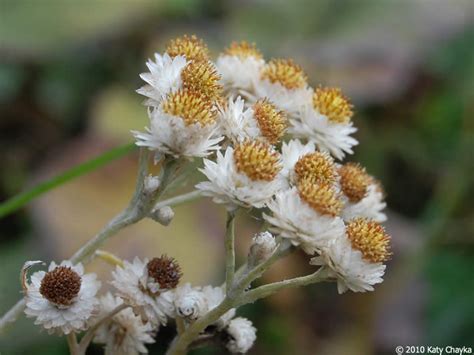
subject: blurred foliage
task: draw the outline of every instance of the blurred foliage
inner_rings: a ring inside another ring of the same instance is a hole
[[[144,61],[171,36],[194,32],[207,40],[214,53],[233,39],[255,40],[268,57],[292,55],[304,66],[314,84],[340,85],[356,103],[359,146],[351,160],[358,160],[383,182],[392,214],[416,231],[415,235],[394,234],[394,259],[387,272],[387,285],[396,286],[367,295],[348,294],[337,298],[334,287],[300,290],[243,308],[240,313],[256,322],[259,340],[253,354],[393,354],[393,344],[377,335],[376,324],[385,332],[384,323],[390,321],[381,309],[406,291],[410,300],[422,303],[423,319],[414,318],[402,307],[389,310],[419,328],[418,344],[474,346],[472,338],[474,327],[474,247],[474,155],[474,34],[473,3],[467,0],[439,1],[344,0],[248,1],[189,0],[167,1],[138,0],[62,1],[0,0],[0,197],[2,201],[45,177],[52,176],[113,146],[130,141],[129,130],[143,128],[147,117],[134,90],[141,85],[137,74],[145,70]],[[128,159],[109,169],[102,170],[58,190],[24,210],[0,220],[0,311],[4,311],[18,298],[20,286],[16,284],[18,271],[25,259],[65,257],[125,203],[134,177],[133,163]],[[219,264],[222,226],[221,210],[209,204],[179,209],[180,220],[167,229],[148,224],[127,231],[142,236],[111,244],[123,255],[163,248],[184,258],[190,253],[210,253],[214,264]],[[1,354],[66,354],[65,341],[39,333],[29,320],[20,320],[0,342]],[[200,274],[192,271],[202,269],[203,257],[186,259],[189,281],[221,281],[211,261]],[[308,273],[308,266],[296,254],[268,277]],[[174,335],[172,327],[164,328],[149,352],[161,354]],[[256,225],[251,220],[238,232],[244,245]],[[428,287],[425,291],[410,289],[406,274]],[[192,354],[222,354],[222,347],[195,350]],[[98,200],[98,213],[87,209],[93,199]],[[188,170],[193,179],[200,179],[193,165]],[[89,354],[100,354],[98,345]],[[176,180],[176,192],[183,186]]]

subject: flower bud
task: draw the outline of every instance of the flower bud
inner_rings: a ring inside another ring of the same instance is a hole
[[[189,320],[195,320],[197,319],[206,313],[208,309],[205,295],[198,289],[194,288],[188,283],[177,289],[174,304],[175,302],[176,312],[180,317],[185,318]]]
[[[156,191],[159,187],[161,182],[159,178],[157,176],[149,175],[145,177],[144,182],[144,189],[145,193],[150,194]]]
[[[251,245],[248,257],[250,265],[256,265],[261,263],[268,259],[273,253],[276,248],[276,243],[275,239],[272,234],[267,231],[254,235],[252,246]]]
[[[228,334],[229,339],[226,345],[227,349],[232,353],[246,353],[253,345],[256,339],[256,328],[252,326],[252,322],[245,318],[239,317],[232,320],[226,330]]]
[[[172,208],[168,206],[165,206],[153,211],[150,215],[150,219],[151,218],[164,226],[168,226],[171,222],[174,217],[174,212]]]

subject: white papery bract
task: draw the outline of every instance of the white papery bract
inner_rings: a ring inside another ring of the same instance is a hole
[[[174,315],[173,295],[172,291],[157,292],[156,285],[150,281],[147,272],[147,267],[148,260],[141,261],[138,257],[135,257],[133,262],[125,261],[123,267],[117,266],[112,273],[113,279],[111,283],[116,289],[118,294],[126,303],[131,305],[136,313],[142,316],[142,320],[151,322],[155,326],[161,324],[166,325],[168,316]]]
[[[216,62],[216,66],[221,76],[221,83],[223,86],[225,91],[229,93],[231,97],[238,95],[242,95],[246,97],[250,96],[255,90],[254,83],[255,85],[255,78],[259,77],[260,72],[265,63],[263,59],[252,56],[242,57],[243,56],[227,55],[225,54],[218,57]]]
[[[351,202],[347,197],[343,197],[344,201],[344,207],[342,211],[342,216],[345,221],[360,217],[370,219],[380,223],[387,220],[387,216],[383,211],[386,206],[383,193],[376,184],[372,184],[367,187],[367,193],[359,202]]]
[[[360,292],[373,291],[373,285],[382,282],[385,269],[385,265],[381,263],[372,263],[365,260],[360,251],[353,248],[351,243],[345,234],[332,239],[321,252],[320,256],[312,258],[310,264],[315,265],[328,266],[330,270],[329,276],[337,279],[337,287],[339,293],[343,293],[349,289],[355,292]]]
[[[226,329],[227,332],[230,338],[226,345],[227,349],[232,353],[244,353],[248,352],[253,345],[256,339],[256,329],[253,325],[252,322],[247,319],[242,317],[239,317],[232,320]]]
[[[219,305],[223,301],[225,297],[225,293],[222,287],[205,286],[202,290],[203,294],[205,295],[208,306],[208,311],[210,311]],[[232,308],[219,318],[215,323],[218,329],[222,329],[228,325],[231,320],[235,315],[236,312],[234,308]]]
[[[294,167],[297,161],[302,157],[307,154],[311,153],[315,151],[315,146],[313,142],[309,142],[304,145],[299,139],[293,139],[288,142],[284,142],[281,147],[282,155],[282,166],[283,164],[282,174],[290,181],[295,181],[294,172]]]
[[[221,134],[229,138],[231,142],[236,143],[241,142],[247,139],[254,139],[260,137],[261,133],[257,123],[253,116],[253,112],[252,108],[245,108],[245,101],[239,96],[235,99],[229,98],[227,105],[224,107],[219,109],[219,125]]]
[[[278,108],[286,113],[290,119],[292,118],[299,117],[301,108],[311,102],[313,91],[308,87],[289,89],[279,83],[273,83],[266,79],[262,80],[258,80],[255,84],[255,95],[254,100],[267,98],[278,107]]]
[[[191,321],[199,318],[205,314],[208,310],[208,306],[206,298],[200,287],[193,287],[188,283],[184,284],[184,285],[177,287],[174,293],[174,303],[176,311],[176,315]]]
[[[218,128],[217,123],[204,125],[197,123],[186,125],[182,118],[165,113],[161,108],[157,108],[149,110],[150,122],[150,127],[146,128],[146,132],[132,132],[137,140],[136,145],[146,147],[160,154],[168,154],[177,157],[203,157],[220,148],[218,144],[224,137],[218,135]]]
[[[40,290],[43,279],[47,273],[44,271],[38,271],[32,274],[30,283],[26,285],[26,303],[25,314],[29,317],[36,317],[35,324],[43,326],[50,333],[68,334],[72,332],[78,332],[86,329],[91,318],[97,314],[99,302],[96,296],[101,284],[96,278],[96,274],[84,274],[84,269],[81,263],[74,265],[68,261],[63,261],[59,266],[67,267],[79,275],[81,280],[80,289],[76,297],[70,305],[63,305],[55,304],[47,299],[41,294]],[[48,272],[55,270],[58,265],[53,261],[48,268]]]
[[[116,314],[98,328],[93,342],[105,344],[105,354],[126,355],[134,355],[148,353],[145,344],[150,344],[155,342],[154,337],[154,329],[150,323],[143,323],[142,319],[138,316],[129,308],[125,308]],[[101,316],[105,317],[124,302],[122,299],[108,293],[100,299],[101,311]]]
[[[338,123],[332,122],[325,116],[318,112],[309,105],[300,107],[300,111],[297,117],[289,117],[290,126],[287,131],[296,137],[304,139],[314,143],[320,150],[329,152],[331,155],[340,160],[344,158],[345,154],[353,154],[352,147],[358,144],[357,140],[350,135],[357,131],[352,122],[344,123]]]
[[[180,89],[182,86],[181,72],[188,63],[184,56],[176,56],[172,58],[166,53],[162,55],[155,53],[155,61],[150,59],[146,64],[150,72],[140,74],[140,77],[149,85],[146,85],[137,90],[138,93],[147,97],[145,104],[149,106],[158,106],[164,98],[167,95]]]
[[[328,216],[319,214],[301,199],[299,195],[296,186],[292,188],[279,192],[267,205],[273,215],[263,214],[264,219],[271,225],[270,230],[284,238],[287,238],[294,246],[299,246],[308,254],[313,254],[319,251],[327,245],[330,240],[344,233],[345,229],[343,220],[339,217]]]
[[[228,210],[232,210],[239,206],[247,208],[253,207],[258,208],[262,208],[271,199],[273,195],[287,186],[286,180],[280,173],[271,181],[254,181],[244,174],[237,171],[234,159],[234,148],[228,147],[223,155],[221,152],[217,152],[216,162],[204,158],[204,169],[199,170],[210,180],[196,184],[196,188],[202,191],[203,195],[212,197],[214,202],[225,204]]]

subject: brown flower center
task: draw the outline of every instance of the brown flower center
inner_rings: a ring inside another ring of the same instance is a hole
[[[351,202],[356,203],[363,199],[367,192],[368,187],[372,181],[372,177],[366,173],[365,169],[358,164],[354,163],[347,163],[339,168],[339,170],[341,189]]]
[[[212,100],[216,100],[221,96],[222,90],[222,86],[219,84],[220,76],[217,72],[216,68],[208,61],[193,61],[184,68],[181,74],[184,89],[195,92],[198,92]]]
[[[342,207],[342,203],[337,193],[333,187],[326,183],[313,183],[307,180],[300,181],[297,186],[300,198],[308,204],[314,210],[320,214],[335,217],[340,214]]]
[[[214,123],[217,117],[217,113],[211,101],[205,96],[197,92],[185,90],[180,90],[169,95],[163,103],[163,111],[174,116],[181,117],[184,121],[186,125],[191,125],[197,123],[201,124],[203,126]]]
[[[175,259],[166,255],[160,256],[162,257],[154,258],[147,263],[147,268],[148,276],[152,278],[156,282],[159,284],[161,289],[171,289],[175,288],[178,284],[182,275],[181,267],[180,266]]]
[[[71,267],[59,266],[54,269],[54,270],[47,272],[41,282],[40,291],[41,295],[54,304],[64,306],[68,306],[72,304],[79,293],[81,286],[81,278]]]
[[[349,222],[346,227],[346,233],[351,242],[353,248],[359,250],[362,254],[364,259],[372,263],[383,262],[387,261],[391,255],[390,248],[390,237],[382,226],[376,222],[367,220],[362,218],[358,218]]]
[[[254,112],[254,116],[256,119],[259,127],[262,134],[267,140],[270,144],[274,144],[278,143],[283,136],[287,125],[286,117],[282,111],[278,111],[274,105],[267,100],[263,99],[256,102],[253,107]]]
[[[316,182],[332,184],[336,181],[336,171],[333,160],[329,154],[321,152],[314,152],[305,155],[300,158],[294,166],[294,170],[298,181],[308,180],[313,183],[318,183]]]
[[[337,88],[317,88],[313,96],[313,105],[316,110],[327,117],[332,123],[349,123],[353,115],[352,104],[342,94],[341,90]]]
[[[185,56],[187,60],[202,61],[209,61],[209,52],[207,46],[202,39],[197,38],[195,35],[189,36],[185,35],[170,41],[166,48],[166,52],[172,57],[176,56],[181,55]]]
[[[235,146],[234,153],[234,158],[237,169],[237,171],[243,173],[253,181],[271,181],[274,179],[281,169],[280,158],[278,153],[273,150],[271,146],[263,142],[255,141],[246,141]]]
[[[262,75],[262,79],[266,79],[273,83],[278,83],[288,89],[296,89],[305,87],[307,84],[307,79],[305,74],[301,67],[293,62],[291,59],[273,59],[267,63],[263,69]]]
[[[249,44],[249,43],[245,41],[239,42],[232,42],[228,48],[224,52],[225,55],[234,56],[241,57],[239,58],[245,59],[243,58],[253,57],[257,59],[263,59],[263,56],[254,43]]]

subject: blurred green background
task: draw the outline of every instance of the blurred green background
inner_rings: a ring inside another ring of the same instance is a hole
[[[191,0],[163,1],[137,0],[42,0],[0,0],[0,197],[2,201],[23,190],[115,146],[131,141],[130,129],[142,129],[147,120],[141,97],[133,91],[142,85],[137,75],[145,70],[144,62],[156,51],[162,51],[166,41],[175,36],[193,33],[205,39],[215,55],[232,40],[255,41],[267,58],[292,56],[307,72],[313,85],[339,85],[355,103],[358,146],[350,160],[358,160],[383,182],[387,194],[389,221],[386,226],[393,237],[394,256],[388,267],[386,280],[374,293],[337,295],[333,284],[286,292],[240,310],[240,314],[253,320],[258,329],[258,341],[251,354],[353,355],[393,354],[396,345],[474,346],[474,73],[474,0],[349,0],[245,1]],[[125,205],[133,189],[137,156],[133,154],[61,187],[29,204],[26,208],[0,220],[0,313],[5,312],[20,296],[18,273],[25,260],[58,260],[66,258]],[[166,252],[182,263],[186,280],[195,284],[222,283],[224,209],[205,200],[176,208],[176,218],[168,229],[148,220],[123,231],[105,247],[124,258],[157,255]],[[0,354],[67,354],[66,340],[47,335],[23,318],[0,337]],[[303,255],[293,255],[270,270],[267,281],[310,272]],[[237,234],[241,261],[245,257],[251,235],[259,228],[257,220],[239,215]],[[173,328],[163,328],[149,352],[160,354],[173,336]],[[88,267],[106,278],[111,268],[96,260]],[[191,352],[195,354],[222,354],[223,350],[217,347]],[[94,346],[89,354],[101,354],[100,346]]]

